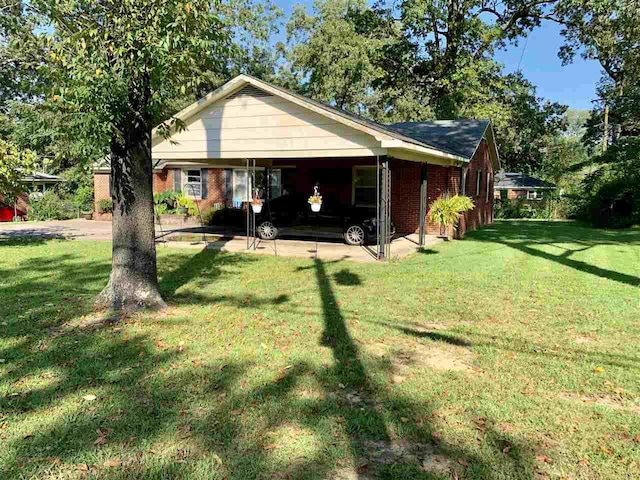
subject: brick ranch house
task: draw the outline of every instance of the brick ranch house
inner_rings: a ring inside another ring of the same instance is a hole
[[[187,128],[173,133],[169,141],[154,132],[152,147],[154,192],[181,190],[195,199],[201,210],[211,207],[233,206],[246,208],[248,186],[247,171],[248,160],[255,164],[258,171],[269,172],[271,198],[292,192],[312,194],[314,185],[318,185],[323,198],[332,198],[347,206],[367,205],[375,207],[378,201],[388,200],[385,209],[399,234],[417,233],[423,224],[427,233],[439,233],[439,228],[424,221],[428,205],[440,196],[460,193],[468,195],[475,201],[475,209],[467,213],[461,223],[462,232],[493,221],[493,173],[499,169],[499,157],[490,120],[472,120],[417,122],[383,125],[304,97],[247,75],[240,75],[176,115]],[[95,204],[110,194],[108,167],[96,167],[94,172]],[[374,172],[384,167],[390,179],[383,194]]]
[[[494,189],[494,198],[505,200],[541,200],[557,189],[556,185],[521,173],[500,171],[496,173]]]

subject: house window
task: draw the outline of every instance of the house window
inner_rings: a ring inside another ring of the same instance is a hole
[[[460,191],[461,195],[466,195],[467,188],[466,184],[467,180],[467,169],[465,168],[461,168],[461,170]]]
[[[352,199],[354,206],[358,206],[375,207],[377,199],[377,171],[375,166],[358,166],[353,167],[352,188]]]
[[[489,191],[491,174],[488,172],[487,171],[486,182],[485,201],[488,201],[489,199]]]
[[[247,195],[248,191],[253,196],[251,180],[251,172],[249,172],[249,177],[247,177],[247,169],[234,169],[232,177],[233,197],[233,203],[236,207],[247,201]],[[282,177],[280,169],[272,169],[270,177],[271,195],[272,200],[282,195]],[[264,200],[265,193],[263,190],[264,187],[265,169],[255,171],[255,176],[256,188],[260,188],[260,194]]]
[[[232,178],[233,194],[233,202],[234,206],[240,206],[242,203],[247,201],[248,188],[250,188],[248,185],[247,169],[234,169]]]
[[[534,190],[529,190],[527,193],[527,198],[530,200],[539,200],[543,199],[543,193],[542,191]]]
[[[183,184],[182,187],[183,193],[187,196],[191,198],[197,199],[201,199],[202,195],[202,175],[200,169],[186,169],[182,171]]]
[[[481,189],[482,171],[483,170],[477,170],[476,175],[476,196],[480,196]]]
[[[270,182],[271,192],[271,198],[274,199],[280,197],[282,194],[282,173],[280,169],[272,169],[271,172]]]

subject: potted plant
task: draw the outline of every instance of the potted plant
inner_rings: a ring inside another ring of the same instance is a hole
[[[460,195],[456,195],[448,198],[443,197],[439,198],[431,204],[428,216],[429,221],[440,225],[440,237],[448,239],[452,238],[454,229],[457,229],[459,221],[463,213],[474,208],[474,204],[470,197]]]
[[[263,203],[259,196],[259,192],[256,190],[251,201],[251,205],[253,212],[257,214],[261,213],[263,205]]]
[[[319,193],[318,187],[314,185],[314,193],[313,195],[309,197],[308,202],[310,204],[312,212],[318,213],[320,211],[322,203],[322,197]]]
[[[179,215],[183,215],[185,216],[194,214],[195,206],[195,202],[191,199],[181,194],[176,200],[177,207],[176,210]]]

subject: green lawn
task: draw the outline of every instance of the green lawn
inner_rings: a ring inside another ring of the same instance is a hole
[[[327,262],[159,248],[160,284],[170,307],[166,312],[134,315],[118,325],[96,327],[92,300],[106,282],[110,267],[110,243],[50,240],[40,242],[6,241],[0,245],[0,478],[247,478],[505,478],[640,478],[640,229],[621,231],[594,230],[567,223],[504,222],[390,265]]]

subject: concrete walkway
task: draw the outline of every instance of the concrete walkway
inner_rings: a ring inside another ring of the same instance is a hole
[[[256,248],[247,250],[247,242],[246,237],[236,236],[232,238],[223,238],[207,243],[208,248],[222,251],[266,255],[307,258],[317,258],[325,260],[346,260],[358,262],[376,262],[376,245],[358,246],[351,246],[341,242],[313,241],[281,239],[270,241],[256,240]],[[400,259],[418,251],[418,235],[409,235],[411,236],[397,238],[392,241],[391,248],[391,259]],[[425,247],[431,246],[442,241],[434,236],[426,236]]]
[[[206,248],[229,252],[307,258],[319,258],[325,260],[347,260],[359,262],[376,262],[376,245],[360,247],[347,245],[340,241],[326,241],[279,239],[275,241],[265,241],[256,239],[256,246],[247,250],[247,237],[240,235],[232,235],[214,232],[203,233],[199,227],[172,227],[164,226],[161,232],[159,227],[156,231],[158,248],[183,248],[202,249]],[[76,220],[16,223],[0,223],[0,238],[31,237],[49,239],[111,240],[111,222],[106,222],[78,219]],[[401,259],[419,250],[417,234],[396,238],[391,243],[391,259]],[[425,248],[441,242],[436,236],[427,235],[425,244]]]

